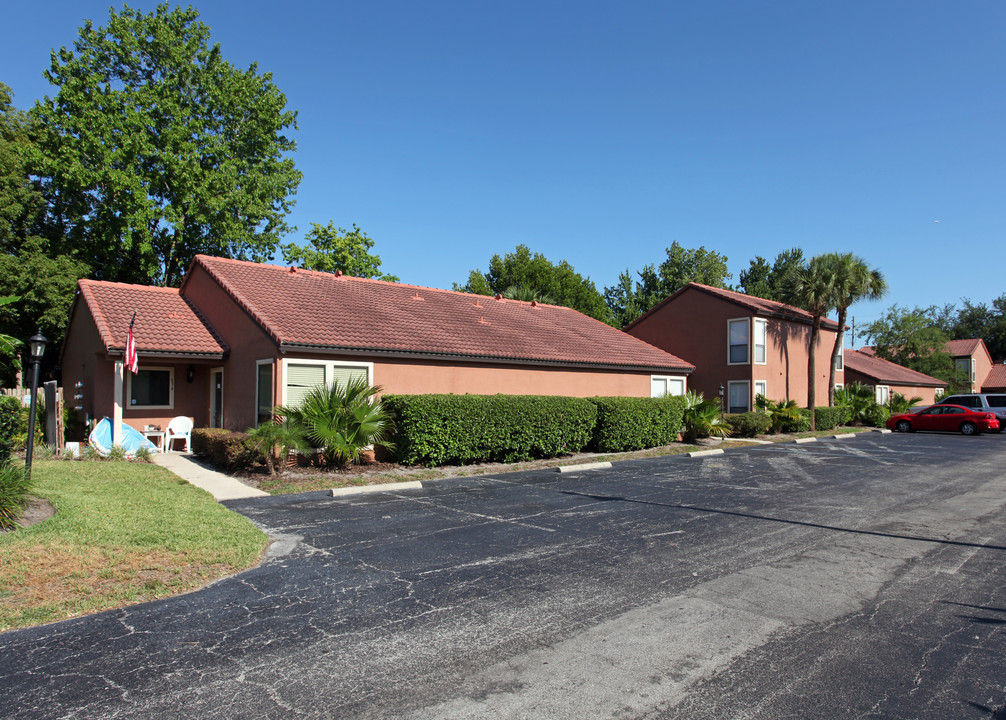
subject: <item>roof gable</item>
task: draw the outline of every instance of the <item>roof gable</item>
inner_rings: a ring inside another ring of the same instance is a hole
[[[866,352],[846,349],[844,353],[844,364],[845,368],[873,379],[884,384],[926,387],[945,387],[947,383],[941,380],[910,369]]]
[[[947,341],[945,348],[950,355],[957,357],[973,356],[982,352],[990,357],[986,346],[983,339],[978,338],[972,339],[959,339]]]
[[[478,359],[690,372],[694,367],[687,362],[567,307],[502,299],[377,280],[198,255],[192,265],[202,269],[282,347],[433,356],[451,356]]]
[[[813,315],[807,311],[794,306],[733,291],[692,282],[687,284],[663,300],[646,313],[625,328],[627,330],[664,307],[686,292],[700,292],[737,305],[757,315],[771,317],[782,320],[809,325],[813,322]],[[838,323],[823,317],[821,327],[829,330],[838,331]]]
[[[83,300],[95,323],[102,343],[106,350],[124,352],[129,327],[134,311],[137,315],[133,329],[138,354],[194,354],[220,357],[228,351],[226,344],[214,333],[200,313],[183,298],[177,289],[82,279],[78,282],[79,300]]]

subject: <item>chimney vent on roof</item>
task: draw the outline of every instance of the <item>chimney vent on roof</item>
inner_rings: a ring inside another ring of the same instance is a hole
[[[480,318],[479,323],[485,325],[491,324],[489,322],[485,320],[484,316],[480,316]]]
[[[335,272],[335,276],[338,277],[342,277],[343,275],[343,274],[342,270],[336,270]]]
[[[503,296],[499,293],[498,292],[495,296],[495,299],[498,300],[502,300],[503,298]]]
[[[532,300],[530,304],[531,304],[531,307],[537,307],[537,302],[533,300]]]
[[[294,266],[290,266],[289,271],[291,273],[296,273],[297,268]]]
[[[414,295],[410,298],[413,300],[418,300],[420,301],[425,299],[419,295],[418,291],[416,291]]]

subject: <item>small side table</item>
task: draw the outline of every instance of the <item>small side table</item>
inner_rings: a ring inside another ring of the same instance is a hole
[[[148,439],[150,439],[157,447],[159,452],[164,453],[165,451],[165,437],[166,433],[163,431],[144,430],[142,434]]]

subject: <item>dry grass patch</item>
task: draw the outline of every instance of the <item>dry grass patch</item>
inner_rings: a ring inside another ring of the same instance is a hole
[[[245,519],[212,500],[210,496],[159,467],[125,462],[97,463],[55,461],[35,463],[33,474],[37,493],[55,505],[56,515],[38,524],[0,535],[0,630],[43,623],[181,593],[255,564],[265,546],[266,536]]]

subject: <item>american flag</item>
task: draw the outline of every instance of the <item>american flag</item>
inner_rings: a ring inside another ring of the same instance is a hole
[[[133,326],[135,321],[136,313],[134,312],[129,328],[128,333],[125,351],[125,360],[126,366],[133,374],[137,374],[138,370],[138,360],[133,331]]]

